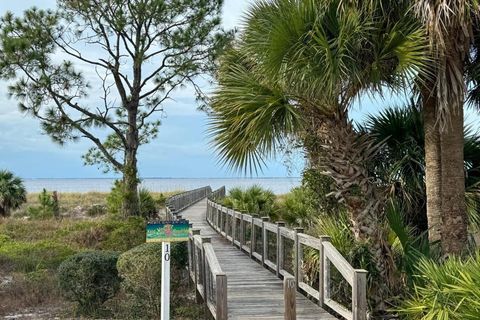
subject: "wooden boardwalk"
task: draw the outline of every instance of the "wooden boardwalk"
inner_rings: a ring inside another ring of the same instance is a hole
[[[222,270],[227,274],[228,319],[236,320],[257,319],[284,319],[284,303],[283,282],[272,273],[263,267],[240,250],[222,237],[206,222],[207,201],[204,199],[181,212],[182,217],[189,220],[193,225],[193,229],[200,229],[202,236],[210,237],[216,255]],[[296,298],[297,319],[337,319],[298,292]]]

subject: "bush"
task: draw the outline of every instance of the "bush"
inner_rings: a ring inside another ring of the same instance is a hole
[[[459,258],[451,257],[443,263],[439,263],[430,259],[422,259],[417,268],[417,276],[411,296],[405,299],[400,302],[399,313],[406,319],[450,319],[454,320],[467,319],[478,319],[480,312],[480,251],[476,255],[465,260]]]
[[[121,209],[124,196],[123,185],[121,181],[120,180],[116,180],[113,187],[112,187],[111,191],[108,195],[106,200],[107,202],[107,208],[108,212],[112,214],[117,215],[121,213]]]
[[[234,209],[264,216],[268,216],[273,219],[276,218],[275,195],[272,191],[264,189],[257,185],[255,185],[245,190],[238,188],[231,188],[227,197],[223,199],[223,204]]]
[[[31,206],[27,208],[27,213],[31,218],[38,219],[44,219],[53,217],[55,213],[58,208],[58,204],[53,198],[47,191],[48,190],[44,189],[38,196],[39,206]]]
[[[0,263],[10,267],[17,271],[26,272],[30,272],[42,269],[55,269],[66,259],[76,253],[75,250],[66,245],[57,243],[50,240],[41,241],[32,243],[24,242],[4,242],[0,247]]]
[[[302,187],[298,187],[292,189],[289,193],[285,195],[283,201],[280,206],[280,218],[290,225],[293,225],[307,227],[311,225],[314,220],[314,217],[317,215],[312,205],[310,200],[309,191]]]
[[[142,187],[139,191],[139,199],[140,215],[145,218],[152,218],[156,217],[157,213],[157,210],[156,201],[148,190]]]
[[[58,269],[58,274],[59,284],[67,299],[78,303],[78,311],[82,314],[89,315],[97,313],[100,309],[103,303],[114,296],[120,287],[120,280],[116,266],[118,258],[118,253],[102,251],[95,251],[81,253],[71,257],[62,263]]]
[[[160,243],[148,243],[136,247],[122,254],[118,260],[117,267],[122,280],[122,286],[130,298],[131,307],[137,317],[142,315],[148,318],[160,318],[161,296],[161,272],[162,262],[161,258],[162,246]],[[186,243],[173,243],[171,247],[171,252],[172,274],[178,273],[188,262],[188,257]]]
[[[128,217],[127,219],[117,220],[108,220],[101,224],[107,230],[107,234],[101,245],[101,249],[110,250],[123,252],[135,247],[145,242],[145,220],[139,217]]]
[[[123,182],[116,180],[110,193],[107,197],[107,208],[108,212],[118,216],[121,212],[122,204],[124,196],[123,186]],[[139,208],[140,210],[139,215],[145,218],[151,218],[156,216],[157,212],[157,208],[156,201],[148,190],[142,187],[139,191]]]
[[[91,217],[103,215],[107,213],[107,208],[103,205],[98,204],[94,204],[87,209],[86,214],[87,216],[91,216]]]

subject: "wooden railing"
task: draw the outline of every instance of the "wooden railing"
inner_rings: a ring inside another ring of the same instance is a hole
[[[212,190],[210,186],[199,188],[181,193],[168,198],[166,201],[166,213],[167,219],[174,219],[174,216],[180,211],[205,198],[211,194]]]
[[[196,287],[197,297],[199,303],[202,297],[208,312],[212,314],[215,319],[220,320],[225,320],[228,318],[227,307],[227,278],[225,273],[223,272],[217,259],[209,238],[200,236],[200,230],[193,229],[191,233],[188,244],[189,256],[190,275]]]
[[[304,233],[302,228],[288,229],[283,222],[271,223],[268,217],[259,218],[249,214],[238,212],[223,206],[210,199],[207,205],[207,222],[220,234],[260,263],[281,278],[286,278],[294,277],[298,289],[317,301],[322,308],[327,306],[346,319],[361,320],[367,319],[366,280],[367,271],[360,269],[354,269],[332,244],[328,236],[316,238]],[[333,265],[352,288],[351,308],[346,307],[333,299],[331,295],[331,265]],[[304,254],[306,250],[318,252],[318,281],[307,281],[303,272]],[[313,287],[310,283],[318,283],[318,288]]]

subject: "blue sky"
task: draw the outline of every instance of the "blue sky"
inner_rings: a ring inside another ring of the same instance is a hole
[[[158,138],[148,145],[141,147],[139,154],[139,169],[141,177],[233,177],[238,175],[217,164],[216,156],[208,145],[208,139],[205,132],[208,119],[204,113],[197,111],[193,91],[187,88],[176,93],[173,100],[165,106],[166,116],[162,121]],[[38,121],[20,113],[17,108],[17,102],[8,98],[6,87],[7,83],[3,82],[0,85],[0,169],[9,169],[24,178],[91,178],[112,176],[112,174],[105,175],[95,167],[84,166],[80,156],[92,145],[86,140],[61,147],[53,143],[48,136],[42,135]],[[276,159],[268,162],[264,172],[258,176],[271,177],[298,176],[302,168],[301,155],[293,156],[293,164],[287,168],[284,163],[292,159]],[[225,28],[240,27],[242,15],[252,0],[226,0],[223,15]],[[354,119],[359,120],[369,113],[380,110],[385,106],[401,104],[401,98],[384,100],[364,99],[357,103],[352,113]],[[8,10],[17,14],[34,5],[42,8],[55,7],[55,0],[24,0],[20,1],[0,1],[0,14],[4,13]],[[469,115],[468,122],[478,121],[478,117]]]

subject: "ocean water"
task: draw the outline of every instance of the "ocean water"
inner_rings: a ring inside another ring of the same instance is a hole
[[[277,194],[283,194],[288,192],[292,188],[300,185],[300,178],[296,177],[287,177],[285,178],[146,178],[142,180],[141,186],[153,192],[161,192],[181,190],[189,190],[209,185],[214,189],[216,189],[222,186],[226,186],[227,190],[233,187],[239,187],[246,188],[253,185],[257,185],[269,189]],[[109,192],[115,179],[107,178],[99,178],[97,179],[23,179],[28,192],[40,192],[44,188],[50,191],[69,192],[88,192],[92,191],[103,192]]]

